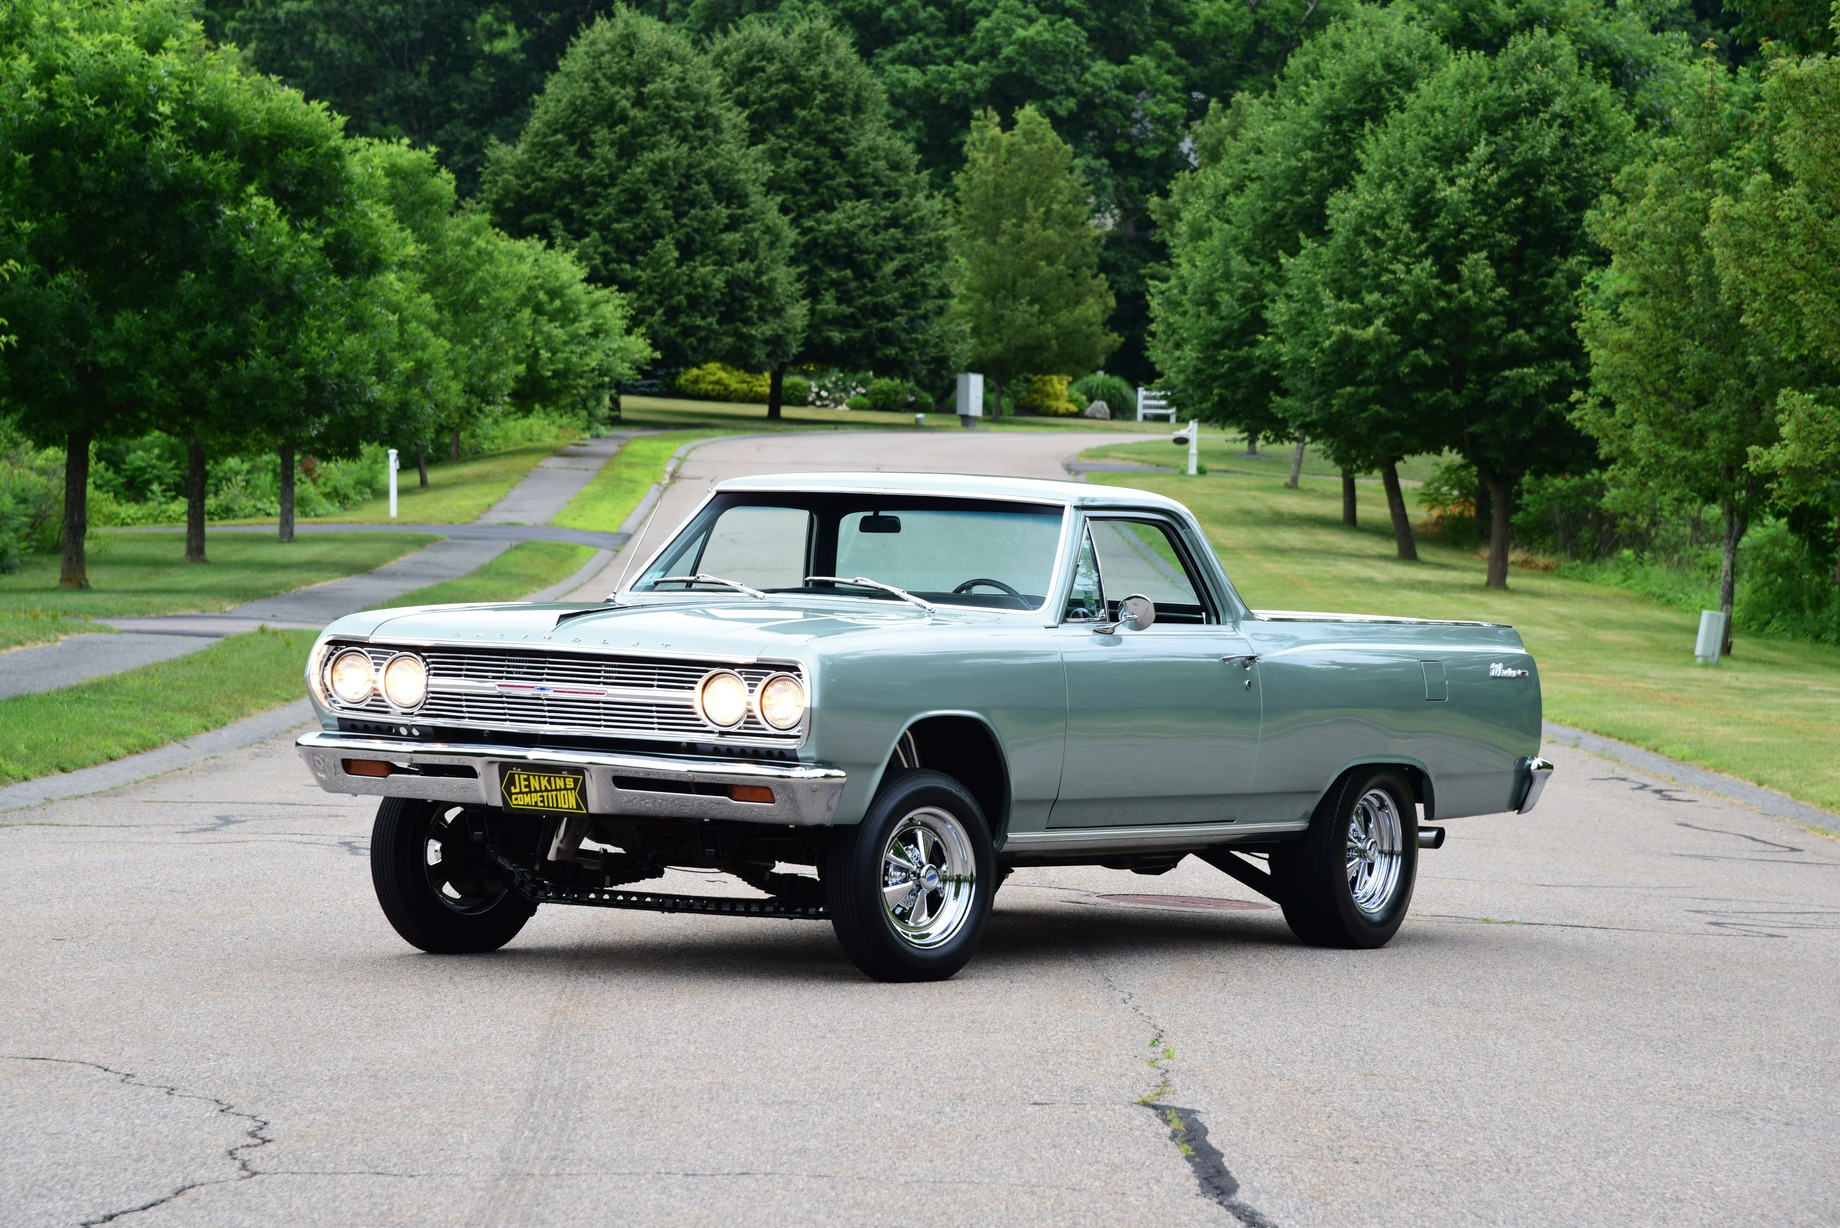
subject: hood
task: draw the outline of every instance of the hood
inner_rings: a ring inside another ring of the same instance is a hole
[[[416,644],[487,645],[618,650],[738,658],[799,656],[798,649],[819,640],[891,629],[994,621],[982,611],[940,611],[933,614],[902,604],[865,600],[832,599],[815,602],[739,598],[731,601],[659,602],[620,606],[568,603],[518,603],[426,606],[361,612],[340,618],[327,628],[325,635]]]

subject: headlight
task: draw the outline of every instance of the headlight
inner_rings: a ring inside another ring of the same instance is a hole
[[[758,702],[760,716],[769,725],[778,730],[788,730],[800,723],[806,708],[806,693],[801,681],[789,675],[781,674],[769,679],[761,689]]]
[[[711,724],[721,728],[731,728],[741,723],[748,710],[748,693],[745,681],[737,674],[726,671],[717,671],[706,676],[697,692],[697,705],[702,717]]]
[[[382,688],[385,697],[392,705],[400,709],[416,708],[426,698],[427,688],[426,667],[421,659],[411,654],[401,654],[392,658],[383,669]]]
[[[368,653],[358,649],[347,649],[334,656],[327,670],[327,686],[340,702],[352,706],[362,705],[371,698],[374,682],[373,669]]]

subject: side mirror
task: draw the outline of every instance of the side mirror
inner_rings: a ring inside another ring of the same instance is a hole
[[[1155,620],[1155,607],[1151,599],[1140,594],[1133,594],[1122,599],[1118,607],[1118,621],[1111,623],[1097,623],[1092,626],[1093,632],[1103,634],[1116,634],[1121,628],[1133,631],[1143,631],[1153,625]]]

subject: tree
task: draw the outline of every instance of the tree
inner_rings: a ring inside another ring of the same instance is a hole
[[[1738,298],[1746,325],[1766,338],[1797,366],[1793,387],[1785,388],[1778,402],[1781,442],[1752,452],[1753,467],[1769,479],[1778,500],[1819,511],[1833,525],[1836,550],[1835,584],[1840,587],[1840,291],[1834,270],[1840,267],[1840,59],[1832,54],[1779,57],[1768,67],[1763,85],[1760,117],[1775,163],[1757,168],[1742,186],[1714,204],[1710,234],[1719,270]],[[1833,30],[1840,32],[1840,7],[1832,9]]]
[[[1017,113],[1012,131],[1004,132],[994,112],[985,111],[973,121],[964,167],[957,176],[952,247],[953,312],[965,332],[968,363],[994,376],[999,417],[1003,384],[1016,374],[1084,371],[1098,367],[1120,340],[1105,327],[1114,300],[1098,262],[1099,236],[1091,221],[1089,191],[1072,162],[1072,153],[1040,112],[1027,105]]]
[[[8,202],[6,247],[19,259],[20,273],[0,291],[1,311],[20,332],[20,352],[8,360],[5,405],[30,438],[66,449],[61,585],[85,589],[88,474],[91,446],[101,434],[158,427],[203,441],[225,426],[226,398],[192,404],[186,394],[204,372],[225,370],[261,323],[261,313],[232,295],[254,278],[267,292],[286,293],[285,279],[262,267],[273,246],[314,230],[341,193],[336,126],[323,109],[304,103],[297,94],[243,73],[231,58],[210,51],[187,6],[174,0],[131,5],[92,5],[59,0],[25,0],[0,12],[0,112],[0,198]]]
[[[789,360],[915,376],[936,376],[949,365],[943,320],[946,304],[946,222],[943,208],[918,171],[913,150],[892,128],[884,92],[843,33],[823,19],[794,20],[783,24],[753,17],[714,43],[710,56],[746,123],[749,141],[766,155],[768,191],[777,197],[792,230],[791,264],[802,285],[809,314],[800,347],[772,369],[767,417],[779,418],[784,375]]]
[[[489,143],[514,140],[528,118],[530,104],[583,24],[612,6],[607,0],[573,0],[547,3],[512,0],[483,4],[465,0],[408,0],[382,5],[356,0],[210,0],[207,21],[216,35],[239,44],[255,68],[277,75],[348,117],[353,134],[387,140],[404,138],[423,148],[435,149],[465,195],[476,190]]]
[[[1708,59],[1694,96],[1678,115],[1678,132],[1655,143],[1652,157],[1626,168],[1592,223],[1592,232],[1610,253],[1611,263],[1592,277],[1579,328],[1591,362],[1591,390],[1581,398],[1572,421],[1594,436],[1622,479],[1637,489],[1680,493],[1720,507],[1724,532],[1718,601],[1728,620],[1724,651],[1730,650],[1738,548],[1766,493],[1750,465],[1750,453],[1776,441],[1776,397],[1788,373],[1774,345],[1742,323],[1740,307],[1720,271],[1707,235],[1713,203],[1741,183],[1755,83],[1748,73],[1733,77]]]
[[[1424,82],[1361,146],[1357,178],[1330,204],[1328,232],[1321,244],[1305,244],[1288,278],[1278,326],[1288,337],[1287,375],[1306,399],[1333,409],[1322,421],[1359,407],[1362,437],[1430,435],[1429,444],[1453,447],[1474,465],[1491,495],[1488,586],[1506,588],[1511,505],[1521,477],[1589,461],[1591,445],[1565,418],[1571,396],[1585,381],[1585,359],[1574,328],[1580,282],[1599,256],[1583,225],[1585,216],[1628,156],[1633,125],[1608,88],[1582,67],[1568,39],[1536,32],[1514,38],[1498,57],[1462,52]]]
[[[1268,317],[1283,282],[1283,265],[1305,240],[1320,240],[1326,230],[1329,199],[1353,179],[1357,149],[1369,127],[1384,120],[1449,54],[1440,41],[1394,9],[1359,9],[1305,43],[1288,61],[1270,95],[1241,95],[1198,129],[1199,168],[1177,178],[1159,218],[1171,252],[1166,275],[1151,288],[1150,354],[1184,409],[1244,431],[1249,438],[1293,432],[1284,408],[1284,345]]]
[[[745,124],[728,99],[719,77],[684,32],[623,8],[581,32],[538,99],[516,145],[495,147],[488,159],[481,196],[498,222],[515,235],[541,237],[578,258],[594,281],[625,294],[635,327],[649,339],[664,364],[680,368],[715,359],[757,371],[777,366],[796,351],[804,328],[804,307],[789,259],[792,231],[765,188],[764,159],[747,145]]]

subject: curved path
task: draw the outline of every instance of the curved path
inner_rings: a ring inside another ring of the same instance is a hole
[[[1453,821],[1448,846],[1424,857],[1411,920],[1383,952],[1335,952],[1298,947],[1273,909],[1193,860],[1157,879],[1089,869],[1021,871],[1003,888],[984,953],[954,981],[934,986],[876,986],[854,973],[823,924],[546,908],[497,956],[437,959],[405,948],[377,913],[366,867],[371,805],[313,788],[293,755],[289,733],[149,782],[7,815],[0,855],[10,872],[4,923],[10,993],[0,995],[0,1200],[9,1223],[206,1225],[264,1222],[568,1225],[591,1219],[697,1224],[927,1221],[1314,1225],[1834,1223],[1840,1216],[1840,1073],[1832,1039],[1840,992],[1840,842],[1570,747],[1548,746],[1560,767],[1536,814]],[[964,467],[1056,465],[1074,438],[991,434],[966,438]],[[687,457],[677,500],[735,466],[786,462],[769,446],[730,441]],[[854,455],[870,441],[840,438],[799,448],[794,468]],[[887,440],[903,467],[941,467],[911,456],[912,438]],[[709,891],[700,874],[674,874],[662,890]]]

